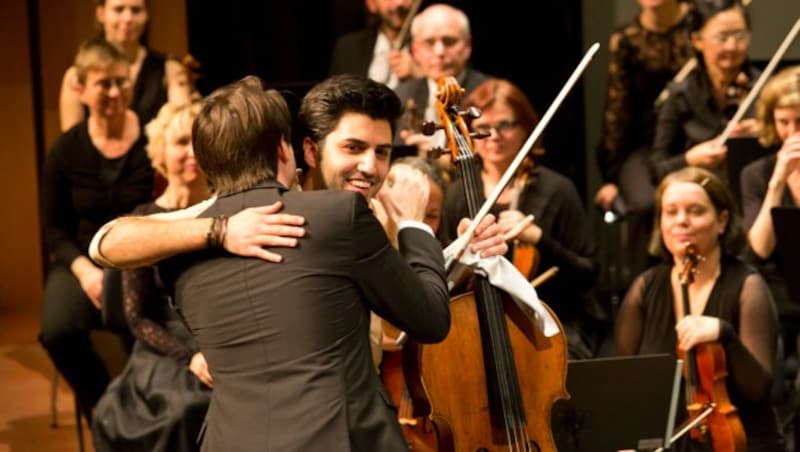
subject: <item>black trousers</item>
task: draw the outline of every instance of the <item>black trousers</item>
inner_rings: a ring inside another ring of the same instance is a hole
[[[629,279],[628,283],[645,270],[658,261],[648,254],[647,248],[652,234],[656,188],[653,183],[652,174],[647,161],[648,149],[639,149],[631,154],[622,165],[619,177],[619,189],[628,209],[628,213],[625,220],[627,228],[627,244],[623,251],[626,255]]]
[[[45,285],[40,334],[39,339],[58,370],[72,388],[81,410],[91,419],[92,410],[109,383],[109,374],[101,358],[95,350],[90,339],[90,330],[102,328],[100,311],[95,307],[83,291],[77,279],[66,266],[57,264],[49,272]]]

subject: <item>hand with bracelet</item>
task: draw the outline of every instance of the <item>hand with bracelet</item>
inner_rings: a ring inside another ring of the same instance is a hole
[[[303,217],[278,212],[284,207],[280,201],[265,206],[249,208],[227,218],[196,218],[215,198],[190,208],[159,215],[122,217],[103,226],[93,238],[90,253],[93,260],[102,266],[116,268],[134,268],[153,264],[177,254],[194,251],[211,246],[223,248],[230,253],[246,257],[255,257],[271,262],[281,262],[282,258],[279,254],[264,249],[271,247],[293,247],[297,245],[297,239],[305,234]]]
[[[282,203],[279,201],[270,205],[246,209],[230,217],[227,221],[218,243],[230,253],[242,256],[259,258],[271,262],[281,262],[283,257],[265,248],[271,247],[297,247],[297,239],[304,236],[306,230],[302,227],[305,221],[303,217],[295,215],[278,213],[282,207]]]

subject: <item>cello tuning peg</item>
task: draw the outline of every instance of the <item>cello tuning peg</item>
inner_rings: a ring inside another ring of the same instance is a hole
[[[465,110],[461,111],[459,111],[459,115],[460,115],[465,118],[474,119],[479,118],[482,114],[481,110],[476,107],[472,106]]]
[[[428,136],[432,136],[437,130],[442,128],[441,126],[436,124],[432,121],[422,121],[420,132],[421,131],[423,135]]]
[[[473,139],[481,139],[486,138],[490,136],[490,133],[486,132],[470,132],[470,137]]]
[[[427,158],[430,159],[437,159],[442,156],[445,151],[442,147],[436,146],[427,151]]]

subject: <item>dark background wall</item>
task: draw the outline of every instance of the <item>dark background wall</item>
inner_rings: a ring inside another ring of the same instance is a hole
[[[204,95],[215,88],[248,74],[256,74],[275,86],[303,91],[311,84],[326,77],[332,49],[337,35],[365,26],[366,13],[363,0],[315,0],[254,2],[236,0],[227,2],[225,7],[203,2],[187,2],[189,50],[204,66],[204,79],[198,84]],[[489,74],[510,79],[526,92],[539,113],[543,114],[583,55],[581,31],[581,1],[577,0],[523,2],[510,0],[490,1],[444,1],[463,10],[471,20],[473,39],[473,66]],[[543,162],[573,179],[581,193],[585,192],[585,175],[583,109],[583,92],[580,84],[568,98],[545,132],[545,146],[548,151]],[[424,0],[422,8],[434,2]]]

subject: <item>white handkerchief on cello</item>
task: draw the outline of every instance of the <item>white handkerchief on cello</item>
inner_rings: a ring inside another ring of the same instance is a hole
[[[516,267],[503,256],[494,256],[486,258],[482,258],[475,254],[467,247],[459,260],[463,264],[479,269],[488,279],[492,285],[508,293],[518,303],[533,310],[536,323],[546,337],[553,337],[561,331],[557,322],[539,299],[535,290],[527,279],[518,271]],[[443,251],[446,262],[452,259],[454,253],[459,247],[459,240],[455,240]]]

